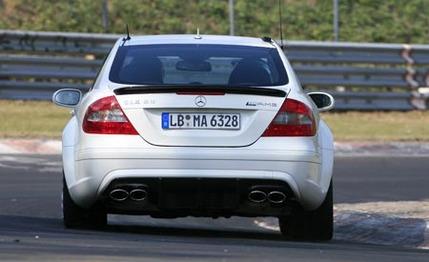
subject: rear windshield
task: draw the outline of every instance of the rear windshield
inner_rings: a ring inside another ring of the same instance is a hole
[[[271,48],[225,45],[169,44],[161,45],[120,46],[113,63],[109,77],[112,82],[137,85],[192,85],[241,86],[273,86],[284,85],[288,83],[288,78],[277,49]]]

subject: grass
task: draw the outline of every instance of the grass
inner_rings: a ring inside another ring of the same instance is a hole
[[[331,128],[337,141],[429,141],[429,111],[413,111],[409,112],[363,112],[325,113],[322,116]],[[0,138],[60,138],[62,129],[70,117],[70,110],[58,107],[51,102],[29,101],[18,101],[0,100]]]
[[[429,141],[429,111],[411,111],[409,112],[359,112],[329,113],[324,113],[322,116],[331,128],[334,134],[336,140],[341,141]]]
[[[59,138],[63,128],[70,117],[70,109],[61,108],[55,105],[51,102],[43,101],[18,101],[0,100],[0,138]]]

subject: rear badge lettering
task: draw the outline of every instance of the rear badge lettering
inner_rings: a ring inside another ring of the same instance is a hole
[[[153,99],[125,99],[127,100],[123,100],[124,105],[130,106],[137,105],[155,105],[156,103],[157,102]]]
[[[268,107],[277,107],[277,103],[265,102],[258,102],[248,101],[246,104],[246,106],[250,106],[255,107],[255,106]]]

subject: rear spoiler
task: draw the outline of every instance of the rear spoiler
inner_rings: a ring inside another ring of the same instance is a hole
[[[287,93],[282,90],[269,88],[240,86],[191,86],[165,85],[159,86],[132,86],[119,88],[114,90],[115,95],[145,94],[173,93],[184,95],[205,95],[217,95],[232,94],[255,95],[262,96],[281,97],[285,97]]]

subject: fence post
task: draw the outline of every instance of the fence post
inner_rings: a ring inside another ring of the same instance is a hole
[[[338,1],[340,0],[333,0],[333,27],[334,41],[336,41],[336,43],[339,39],[339,16]]]
[[[109,15],[108,4],[108,0],[103,0],[102,7],[102,17],[104,32],[108,32],[109,28]]]
[[[426,105],[424,97],[422,96],[418,90],[419,88],[419,84],[416,80],[415,78],[416,74],[416,70],[414,68],[415,62],[413,58],[412,57],[412,49],[411,45],[407,44],[404,44],[401,53],[402,58],[405,60],[406,70],[405,79],[407,83],[411,89],[411,93],[412,95],[410,103],[417,109],[423,110],[426,109]]]
[[[235,33],[235,29],[234,12],[234,0],[229,0],[229,17],[230,31],[230,35],[232,35],[232,37]]]

